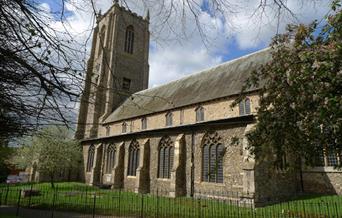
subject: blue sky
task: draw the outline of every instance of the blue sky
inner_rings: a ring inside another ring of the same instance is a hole
[[[207,36],[209,43],[205,44],[198,33],[196,27],[189,11],[185,12],[188,18],[186,23],[181,23],[179,16],[173,14],[170,19],[170,25],[176,34],[180,34],[185,28],[185,33],[188,37],[184,40],[176,41],[172,39],[173,32],[164,28],[160,34],[158,23],[161,19],[156,14],[156,5],[148,5],[151,12],[151,22],[150,26],[151,36],[151,45],[149,61],[150,65],[150,87],[154,87],[219,64],[226,61],[234,59],[266,47],[269,43],[271,39],[276,33],[278,24],[280,32],[284,31],[286,24],[296,22],[308,23],[315,19],[321,19],[327,12],[329,8],[329,1],[323,0],[316,2],[316,5],[310,3],[311,1],[303,0],[303,5],[299,4],[300,0],[287,0],[287,6],[296,14],[295,18],[284,12],[280,18],[279,22],[275,19],[274,8],[270,7],[265,9],[265,14],[257,13],[252,16],[261,0],[228,0],[240,7],[233,13],[228,12],[224,14],[225,20],[220,17],[215,17],[211,11],[209,11],[208,0],[195,0],[201,4],[199,16],[199,21],[204,28],[204,32]],[[78,40],[82,40],[86,39],[87,30],[91,24],[93,16],[93,11],[89,4],[85,4],[83,0],[72,0],[74,4],[65,4],[66,18],[70,26],[69,30],[74,33]],[[57,12],[61,10],[61,0],[36,0],[52,11]],[[147,9],[138,0],[127,0],[131,10],[143,15]],[[95,0],[95,7],[105,12],[112,5],[112,0]],[[60,27],[57,20],[55,26]],[[182,0],[175,0],[176,3]],[[83,8],[80,10],[76,7]]]

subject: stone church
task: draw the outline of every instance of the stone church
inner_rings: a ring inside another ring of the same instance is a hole
[[[206,196],[231,197],[231,194],[240,199],[248,198],[255,202],[276,201],[292,196],[302,191],[342,194],[342,172],[332,167],[341,161],[337,155],[326,154],[322,156],[323,163],[314,168],[303,168],[302,173],[276,169],[267,161],[255,161],[248,151],[248,142],[245,136],[253,127],[256,121],[256,109],[258,105],[257,88],[248,90],[247,97],[234,108],[230,104],[237,98],[244,82],[251,72],[272,59],[270,49],[266,49],[222,64],[155,88],[148,88],[149,74],[149,13],[143,18],[116,3],[106,13],[98,17],[93,37],[91,53],[87,68],[84,92],[81,100],[76,137],[81,140],[83,146],[85,182],[92,185],[108,185],[112,187],[142,193],[162,193],[166,196]],[[160,72],[161,77],[168,72]]]

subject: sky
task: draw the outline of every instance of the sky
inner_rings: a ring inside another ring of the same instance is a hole
[[[316,19],[321,20],[329,11],[329,0],[284,0],[287,8],[293,12],[293,15],[282,9],[278,20],[278,8],[271,4],[263,10],[257,8],[261,0],[227,0],[230,9],[220,13],[215,13],[208,0],[193,0],[197,5],[198,22],[202,28],[200,32],[190,10],[186,9],[183,14],[179,14],[182,8],[181,0],[174,0],[176,10],[172,12],[167,23],[162,22],[164,17],[157,13],[161,11],[166,15],[169,9],[161,9],[159,0],[144,0],[145,4],[137,0],[127,0],[128,6],[131,10],[144,17],[148,8],[151,14],[150,27],[151,36],[149,60],[150,70],[149,87],[154,87],[186,76],[267,47],[275,34],[284,32],[287,23],[308,23]],[[92,43],[88,40],[94,23],[94,12],[88,0],[69,0],[64,5],[65,13],[64,24],[60,23],[59,16],[54,15],[50,25],[62,31],[66,29],[80,42],[87,42],[88,52]],[[37,0],[41,7],[48,12],[61,12],[61,0]],[[94,0],[96,10],[107,11],[112,4],[113,0]],[[165,0],[166,5],[172,0]]]

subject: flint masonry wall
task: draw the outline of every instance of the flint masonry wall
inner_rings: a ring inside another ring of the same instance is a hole
[[[106,140],[104,144],[111,143],[117,146],[121,144],[125,151],[120,154],[117,151],[115,170],[110,174],[102,173],[102,183],[107,184],[113,184],[115,188],[123,188],[130,191],[158,193],[166,196],[199,195],[232,195],[236,194],[243,195],[244,189],[244,171],[243,167],[245,159],[245,153],[243,149],[242,141],[246,126],[246,124],[236,124],[227,126],[218,126],[214,127],[209,130],[204,129],[191,132],[180,132],[173,130],[166,134],[146,135],[146,137],[134,138],[139,144],[140,148],[148,142],[148,152],[140,152],[140,164],[138,168],[142,166],[143,155],[149,154],[148,163],[143,164],[148,167],[148,173],[141,175],[137,172],[137,176],[127,176],[128,162],[128,152],[129,146],[132,140],[116,141],[115,138]],[[205,134],[216,134],[220,138],[220,142],[225,146],[226,150],[224,155],[223,168],[224,179],[223,183],[211,183],[202,181],[202,141]],[[174,164],[171,170],[171,178],[158,178],[158,151],[160,140],[165,135],[170,137],[175,147]],[[86,178],[86,183],[95,180],[90,176],[96,176],[96,173],[88,172]],[[88,145],[84,145],[84,155],[87,157]],[[122,182],[118,181],[114,176],[115,171],[115,176],[122,175]],[[232,138],[238,138],[238,144],[232,144]],[[105,169],[105,160],[103,160],[101,169]],[[122,162],[121,168],[119,167],[120,158]],[[191,179],[192,171],[193,166],[193,180]],[[248,183],[255,183],[252,180]]]
[[[342,195],[342,171],[341,169],[337,169],[333,167],[314,167],[316,168],[304,169],[303,172],[303,181],[305,193],[306,192],[325,194],[329,193],[330,194],[335,194]]]

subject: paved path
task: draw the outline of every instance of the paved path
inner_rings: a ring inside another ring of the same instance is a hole
[[[54,211],[52,214],[52,211],[45,210],[31,209],[23,208],[19,208],[19,217],[22,218],[93,218],[93,216],[89,214],[84,214],[68,212]],[[0,218],[2,214],[3,215],[8,215],[11,217],[15,217],[17,211],[17,207],[5,206],[0,206]],[[116,216],[107,216],[97,215],[94,217],[99,218],[119,218]],[[123,218],[134,218],[132,217],[120,217]]]

